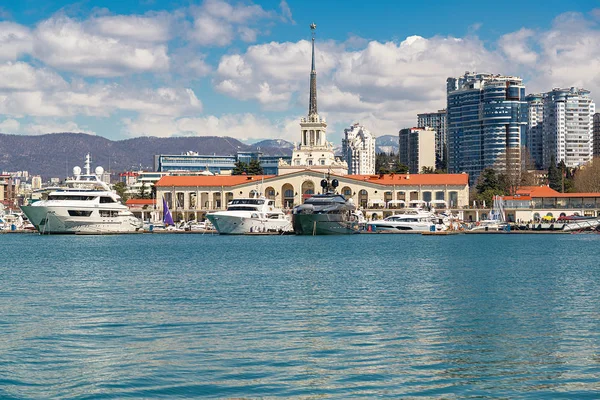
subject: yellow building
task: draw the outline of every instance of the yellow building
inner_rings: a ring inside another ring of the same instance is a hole
[[[288,209],[300,204],[308,197],[321,191],[320,183],[325,175],[313,170],[305,170],[283,175],[248,176],[244,175],[224,176],[165,176],[156,183],[157,209],[162,212],[162,198],[166,200],[175,220],[186,220],[201,219],[202,215],[209,211],[226,209],[227,203],[234,199],[261,195],[274,200],[277,206]],[[338,192],[351,199],[366,212],[368,217],[382,217],[392,213],[395,208],[409,206],[411,202],[434,203],[437,209],[448,207],[455,209],[468,206],[469,197],[468,174],[388,174],[386,175],[359,175],[331,176],[339,181]]]

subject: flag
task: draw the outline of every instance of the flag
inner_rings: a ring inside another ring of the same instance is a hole
[[[175,225],[170,211],[167,204],[166,200],[163,196],[163,223],[167,226],[171,225]]]

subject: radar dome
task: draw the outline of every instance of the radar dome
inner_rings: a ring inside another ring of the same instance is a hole
[[[101,175],[105,172],[104,171],[103,167],[99,166],[98,165],[95,169],[95,174],[97,175]]]
[[[79,166],[75,166],[73,169],[73,174],[77,176],[81,174],[81,168]]]

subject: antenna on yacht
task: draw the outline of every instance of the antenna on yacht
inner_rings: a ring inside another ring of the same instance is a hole
[[[89,152],[86,156],[85,162],[85,166],[84,167],[86,171],[86,175],[90,175],[91,169],[91,160]]]
[[[261,179],[261,183],[260,192],[261,196],[264,196],[264,187],[263,189],[264,181],[264,176],[262,176]]]

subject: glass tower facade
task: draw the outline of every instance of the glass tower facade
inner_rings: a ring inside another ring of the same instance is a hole
[[[520,168],[521,158],[521,145],[527,123],[525,88],[520,78],[516,77],[476,73],[466,73],[462,77],[447,79],[447,119],[448,141],[448,166],[451,173],[468,172],[470,184],[474,184],[484,168],[492,167],[501,172],[514,168]]]

